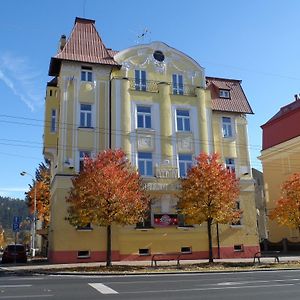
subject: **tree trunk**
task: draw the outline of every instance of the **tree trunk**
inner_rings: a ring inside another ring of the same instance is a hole
[[[112,266],[111,251],[111,225],[107,225],[107,243],[106,260],[106,265],[107,267],[111,267]]]
[[[208,237],[209,255],[209,262],[212,263],[213,263],[213,259],[212,238],[211,225],[212,227],[212,220],[210,217],[207,221],[207,225]]]

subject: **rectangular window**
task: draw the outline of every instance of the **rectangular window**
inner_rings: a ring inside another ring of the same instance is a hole
[[[240,218],[236,221],[231,224],[233,226],[241,226],[242,224],[242,216],[240,216]],[[238,199],[236,202],[236,210],[239,211],[241,210],[240,202]]]
[[[139,255],[142,256],[149,256],[150,254],[150,249],[146,248],[140,248],[139,251]]]
[[[173,94],[176,95],[176,94],[183,95],[183,76],[179,74],[173,74],[172,76],[172,80]]]
[[[222,125],[223,137],[227,138],[229,137],[233,137],[232,123],[232,119],[229,117],[222,117]]]
[[[81,81],[85,81],[92,82],[92,68],[88,67],[82,67],[81,74]]]
[[[177,127],[177,131],[184,131],[189,132],[190,130],[190,114],[189,110],[176,109]]]
[[[136,225],[136,229],[148,229],[152,228],[151,221],[151,210],[149,207],[149,210],[147,212],[145,217],[142,222],[137,223]]]
[[[87,157],[91,157],[91,152],[89,151],[79,151],[79,171],[83,171],[84,165],[84,158]]]
[[[190,247],[181,247],[181,253],[185,254],[189,254],[192,253],[192,248]]]
[[[77,252],[77,258],[89,258],[90,256],[90,251],[88,250],[81,250]]]
[[[139,152],[138,155],[138,166],[139,172],[141,176],[153,176],[153,168],[152,153],[144,152]]]
[[[186,224],[185,220],[186,218],[187,217],[183,214],[178,214],[177,219],[178,217],[178,227],[191,228],[195,227],[194,226],[189,224]]]
[[[89,231],[93,230],[92,225],[91,227],[91,223],[87,223],[86,225],[77,226],[76,229],[79,231]]]
[[[242,244],[238,244],[240,245],[234,245],[234,252],[243,252],[244,250],[244,248]]]
[[[56,132],[56,109],[52,109],[51,112],[51,132]]]
[[[192,164],[192,155],[190,154],[180,154],[178,155],[179,173],[179,177],[186,177],[187,175],[187,171],[191,168]]]
[[[230,91],[225,89],[220,89],[219,92],[219,97],[221,98],[225,98],[229,99],[230,97]]]
[[[90,104],[80,104],[80,127],[92,128],[92,105]]]
[[[146,91],[146,71],[142,70],[135,70],[135,89],[138,90],[142,91]]]
[[[149,106],[137,106],[137,127],[140,128],[150,129],[151,127],[151,107]]]
[[[226,169],[230,171],[231,173],[235,173],[235,162],[234,158],[225,158],[225,163]]]

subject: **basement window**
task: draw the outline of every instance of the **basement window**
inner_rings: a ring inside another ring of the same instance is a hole
[[[244,248],[242,244],[238,244],[240,245],[234,245],[234,252],[243,252],[244,250]]]
[[[184,246],[186,247],[181,247],[181,253],[184,254],[191,254],[192,253],[192,249],[193,248],[189,247]]]
[[[77,258],[90,258],[90,251],[88,250],[81,250],[77,252]]]
[[[147,248],[140,248],[139,251],[139,255],[142,256],[149,256],[150,254],[150,250]]]
[[[78,231],[89,231],[93,230],[92,225],[91,227],[91,223],[89,223],[85,225],[77,226],[76,229]]]

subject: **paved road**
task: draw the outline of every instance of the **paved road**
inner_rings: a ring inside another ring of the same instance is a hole
[[[74,300],[78,299],[82,300],[91,299],[123,299],[130,300],[141,299],[145,300],[150,299],[170,299],[174,300],[179,299],[193,299],[202,300],[211,299],[226,300],[241,299],[245,300],[250,299],[279,300],[286,299],[293,300],[300,299],[300,271],[266,271],[260,272],[193,274],[189,275],[181,274],[174,275],[122,276],[60,276],[56,275],[52,276],[47,275],[29,276],[11,276],[5,275],[0,277],[0,299],[55,299]]]

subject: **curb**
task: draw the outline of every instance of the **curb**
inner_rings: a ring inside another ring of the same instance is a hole
[[[185,275],[198,274],[226,273],[230,273],[253,272],[263,272],[286,271],[300,271],[300,268],[267,268],[263,269],[256,269],[234,270],[221,270],[199,271],[170,271],[164,272],[160,271],[156,272],[126,272],[128,273],[122,272],[77,272],[59,271],[59,272],[43,270],[0,270],[1,275],[1,271],[5,274],[6,272],[10,274],[25,275],[35,275],[70,276],[101,276],[105,277],[114,276],[141,276],[174,275],[181,274]]]

